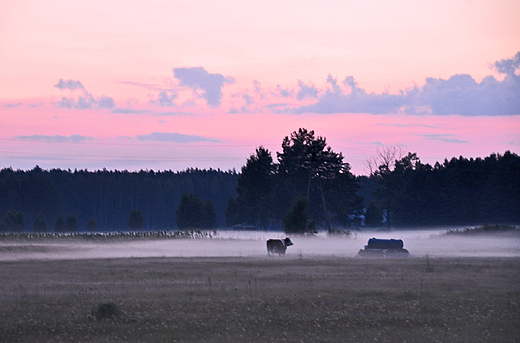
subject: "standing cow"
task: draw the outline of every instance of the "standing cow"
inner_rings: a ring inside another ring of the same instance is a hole
[[[271,239],[267,240],[267,249],[268,255],[269,257],[271,253],[276,254],[276,253],[280,255],[280,256],[285,254],[287,247],[293,245],[292,241],[288,237],[282,240],[280,239]]]

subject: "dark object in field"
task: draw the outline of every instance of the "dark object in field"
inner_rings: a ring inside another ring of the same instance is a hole
[[[367,245],[362,249],[358,252],[358,256],[363,257],[390,258],[409,258],[409,251],[403,248],[404,244],[401,239],[382,239],[370,238]]]
[[[284,255],[288,246],[293,245],[292,241],[287,237],[288,238],[282,239],[284,240],[278,239],[271,239],[267,240],[267,250],[269,256],[272,252],[274,254],[278,253],[280,255]]]
[[[109,303],[101,303],[97,308],[95,314],[96,319],[99,321],[107,319],[117,319],[123,316],[125,314],[124,313],[118,305],[112,302],[107,302]]]

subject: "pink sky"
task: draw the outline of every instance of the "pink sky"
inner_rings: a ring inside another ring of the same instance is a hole
[[[31,169],[37,164],[44,168],[129,169],[180,170],[190,167],[239,170],[258,145],[267,147],[275,157],[283,138],[302,126],[326,138],[333,151],[342,152],[355,174],[366,174],[364,163],[384,145],[401,144],[407,151],[416,152],[423,162],[434,163],[454,156],[483,157],[495,152],[520,152],[520,1],[507,1],[301,1],[107,1],[4,1],[0,6],[0,168]]]

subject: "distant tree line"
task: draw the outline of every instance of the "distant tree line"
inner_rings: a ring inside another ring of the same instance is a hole
[[[26,171],[7,168],[0,170],[0,231],[54,231],[58,232],[84,230],[114,231],[133,229],[177,229],[176,213],[184,194],[191,194],[206,203],[206,209],[211,207],[215,215],[211,225],[218,226],[225,226],[225,210],[229,197],[236,196],[236,182],[239,175],[234,171],[189,169],[181,172],[164,171],[158,172],[144,170],[137,172],[100,170],[98,171],[53,169],[46,172],[37,166],[33,169]]]
[[[503,154],[492,154],[488,157],[471,159],[462,157],[445,160],[442,164],[438,162],[433,166],[422,163],[415,153],[409,153],[403,157],[392,161],[388,159],[379,165],[368,178],[365,177],[362,183],[374,189],[371,195],[372,199],[366,209],[366,223],[373,226],[383,225],[383,217],[387,226],[407,227],[441,225],[462,225],[496,223],[520,224],[520,156],[507,151]]]
[[[37,166],[31,170],[25,171],[8,168],[0,170],[0,231],[118,231],[129,230],[202,229],[238,225],[262,229],[284,228],[286,232],[315,232],[319,229],[332,229],[355,226],[371,226],[408,227],[442,225],[462,225],[495,223],[520,224],[520,157],[509,151],[483,158],[453,158],[434,165],[423,164],[414,152],[404,156],[396,149],[388,149],[368,162],[371,172],[369,176],[353,176],[341,153],[334,152],[323,137],[315,136],[314,132],[302,128],[283,139],[281,152],[277,152],[275,161],[271,152],[261,146],[247,160],[240,173],[230,171],[189,169],[181,172],[129,171],[43,170]]]

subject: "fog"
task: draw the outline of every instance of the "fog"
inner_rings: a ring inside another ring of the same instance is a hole
[[[150,240],[111,240],[104,242],[89,242],[64,240],[24,242],[0,242],[0,261],[14,261],[36,259],[72,259],[154,257],[267,257],[266,245],[265,241],[270,238],[284,238],[285,234],[281,232],[253,231],[219,231],[216,237],[210,238]],[[493,234],[445,235],[446,230],[408,230],[387,232],[365,231],[354,232],[350,237],[329,237],[323,232],[314,237],[291,236],[294,245],[287,248],[286,258],[331,257],[355,257],[371,237],[403,239],[405,248],[409,251],[411,257],[482,257],[520,257],[520,235],[517,231]]]

